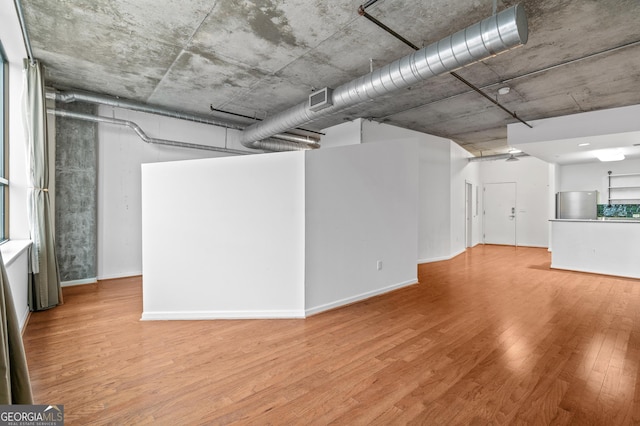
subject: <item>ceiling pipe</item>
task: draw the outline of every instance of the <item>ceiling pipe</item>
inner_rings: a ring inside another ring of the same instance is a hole
[[[340,86],[333,90],[331,105],[323,109],[312,111],[306,101],[260,122],[247,127],[241,134],[241,143],[245,144],[260,140],[313,121],[322,117],[365,102],[409,87],[423,80],[469,65],[526,43],[528,36],[526,12],[521,5],[516,5],[482,21],[361,77]]]
[[[511,111],[494,99],[488,95],[479,88],[452,70],[450,74],[479,94],[488,100],[511,116],[532,129],[531,125],[519,117],[518,117],[516,113]],[[369,20],[382,29],[415,50],[419,50],[420,48],[369,14],[365,10],[366,5],[361,5],[358,10],[358,13]],[[494,8],[493,13],[495,16],[496,10],[496,6],[494,1]]]
[[[190,121],[238,130],[242,130],[243,126],[233,124],[201,116],[179,112],[160,107],[123,99],[93,93],[78,91],[68,91],[62,92],[51,90],[47,90],[46,95],[47,99],[52,99],[58,102],[66,103],[81,102],[97,104],[126,109]]]
[[[98,123],[104,123],[125,126],[131,128],[145,143],[162,145],[185,148],[222,152],[239,155],[244,155],[253,154],[253,152],[232,149],[184,142],[150,137],[141,129],[139,125],[132,121],[107,117],[99,116],[71,111],[65,110],[48,108],[46,113],[61,117],[83,120]]]
[[[362,8],[365,9],[371,6],[377,2],[379,0],[369,0],[362,5]]]
[[[18,17],[21,28],[26,51],[27,51],[28,60],[31,65],[35,65],[35,58],[33,53],[29,36],[26,27],[22,5],[20,0],[14,0],[14,4]]]
[[[469,87],[474,91],[482,96],[488,100],[518,121],[530,128],[533,128],[530,124],[518,116],[515,111],[511,111],[505,107],[499,102],[488,95],[479,88],[471,83],[455,72],[451,72],[450,74]]]
[[[624,49],[640,45],[640,40],[636,40],[631,42],[627,43],[573,59],[558,63],[526,73],[504,79],[497,82],[487,84],[479,87],[479,89],[484,90],[497,86],[504,85],[511,82],[545,73],[549,71],[555,70],[568,65],[572,65],[587,60],[592,59],[618,51]],[[415,106],[383,116],[373,118],[378,121],[387,119],[396,115],[401,114],[431,105],[451,100],[474,92],[471,90],[462,92],[434,100],[421,105]]]
[[[217,120],[211,118],[172,110],[157,106],[150,105],[129,100],[91,93],[78,91],[72,91],[60,92],[47,89],[46,98],[65,103],[78,102],[83,102],[121,108],[173,118],[238,130],[243,130],[246,126],[239,125]],[[277,134],[271,136],[272,139],[267,142],[263,141],[255,141],[249,144],[243,143],[244,146],[254,149],[273,151],[283,151],[315,149],[320,148],[318,137],[305,136],[301,136],[290,134]]]
[[[258,121],[262,121],[263,119],[257,117],[224,110],[216,108],[211,104],[209,109],[214,112],[222,113],[228,115],[239,117],[246,119],[252,120],[252,122]],[[304,137],[308,135],[314,136],[317,135],[314,139],[319,140],[320,137],[326,135],[322,132],[309,129],[301,128],[294,129],[299,131],[304,132],[304,135],[295,135],[298,136]]]
[[[490,161],[501,160],[514,161],[521,157],[527,157],[530,155],[523,152],[519,153],[510,153],[490,155],[484,156],[472,157],[468,158],[468,162],[472,162]]]
[[[306,136],[302,136],[289,134],[280,133],[282,134],[275,135],[271,138],[273,142],[282,141],[286,141],[293,142],[306,145],[309,149],[317,149],[321,147],[317,140],[312,139]]]

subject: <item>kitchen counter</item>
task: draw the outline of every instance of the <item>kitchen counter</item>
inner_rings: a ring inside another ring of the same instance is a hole
[[[616,223],[640,223],[640,218],[635,218],[613,217],[605,217],[607,218],[589,219],[551,219],[550,222],[595,222]]]
[[[551,232],[552,268],[594,273],[634,278],[640,278],[640,248],[636,245],[640,238],[640,220],[636,218],[609,218],[596,220],[578,219],[551,219]]]

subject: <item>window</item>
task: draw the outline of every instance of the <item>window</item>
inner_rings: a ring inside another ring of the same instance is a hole
[[[8,105],[8,65],[1,43],[0,45],[0,138],[0,242],[5,241],[8,237],[8,201],[9,183],[7,178],[8,166]]]

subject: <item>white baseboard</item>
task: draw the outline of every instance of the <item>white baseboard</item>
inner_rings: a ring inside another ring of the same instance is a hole
[[[24,333],[29,317],[30,313],[30,309],[27,305],[21,316],[18,312],[17,315],[19,316],[18,321],[21,332],[22,333]]]
[[[123,278],[127,278],[131,277],[140,276],[142,275],[142,271],[136,271],[132,272],[128,272],[113,274],[105,275],[101,275],[96,278],[99,280],[106,280]]]
[[[65,281],[61,282],[61,287],[67,287],[80,285],[93,284],[97,283],[97,279],[98,278],[94,277],[90,278],[78,280]]]
[[[417,278],[416,278],[388,286],[383,288],[360,294],[314,307],[305,310],[305,315],[308,316],[357,302],[404,287],[411,285],[417,284],[418,282]]]
[[[463,249],[446,256],[434,257],[432,258],[418,259],[418,264],[429,263],[448,260],[452,259],[457,256],[465,252],[467,248]]]
[[[229,320],[238,319],[285,319],[304,318],[304,311],[292,311],[180,311],[142,312],[141,321],[166,320],[212,320],[225,319]]]

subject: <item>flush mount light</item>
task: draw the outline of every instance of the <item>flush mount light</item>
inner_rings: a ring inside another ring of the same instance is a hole
[[[588,142],[583,142],[585,143],[579,143],[577,146],[579,147],[583,147],[588,146],[591,144]]]
[[[501,95],[505,95],[509,93],[510,93],[510,87],[506,86],[498,89],[498,94]]]
[[[518,149],[514,148],[510,148],[508,151],[509,154],[514,154],[521,153],[522,151]]]
[[[624,155],[621,151],[617,150],[615,151],[604,151],[596,154],[596,156],[599,160],[603,162],[607,162],[620,161],[625,159]]]

